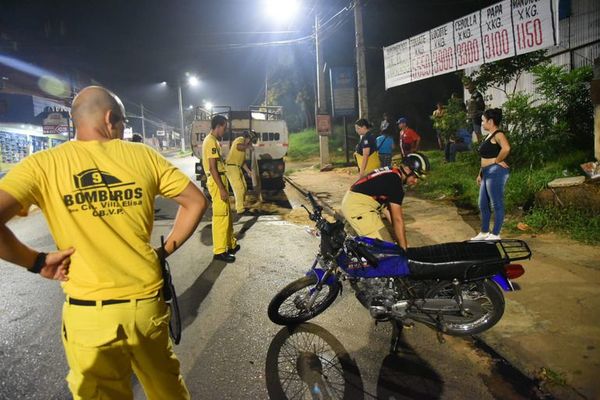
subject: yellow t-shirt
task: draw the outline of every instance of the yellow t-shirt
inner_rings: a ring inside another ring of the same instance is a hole
[[[206,174],[210,174],[209,163],[209,158],[217,158],[217,171],[225,173],[225,168],[221,154],[221,147],[219,142],[217,138],[211,133],[206,136],[203,142],[202,147],[202,162],[203,168]]]
[[[227,156],[226,164],[233,164],[241,167],[245,161],[246,157],[246,152],[238,150],[237,146],[240,144],[244,144],[245,137],[241,136],[232,141],[231,148]]]
[[[191,180],[158,153],[144,144],[111,140],[106,142],[92,141],[75,141],[66,143],[52,149],[33,154],[14,167],[0,182],[0,189],[12,195],[27,210],[32,203],[38,205],[44,214],[58,249],[74,248],[67,282],[63,283],[63,291],[72,298],[91,300],[143,298],[153,296],[162,286],[162,276],[158,258],[150,243],[154,212],[154,197],[159,194],[171,198],[179,196]]]

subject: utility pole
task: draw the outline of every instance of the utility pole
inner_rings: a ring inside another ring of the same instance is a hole
[[[141,115],[142,131],[142,135],[144,140],[144,144],[146,141],[146,136],[145,125],[144,110],[144,106],[145,105],[141,104]]]
[[[592,96],[592,102],[594,106],[594,118],[595,152],[595,156],[596,160],[600,162],[600,57],[598,57],[594,60],[593,75],[592,86],[591,90]]]
[[[327,114],[327,106],[325,88],[325,81],[323,61],[322,50],[320,44],[320,40],[319,31],[320,25],[318,13],[315,11],[315,39],[316,61],[317,83],[317,112],[315,118],[315,126],[318,135],[317,123],[319,114]],[[330,164],[329,147],[329,140],[328,136],[323,136],[319,135],[320,155],[320,165],[322,170],[326,165]]]
[[[182,94],[182,90],[181,83],[179,83],[178,90],[179,105],[180,115],[180,127],[181,131],[180,133],[181,151],[185,153],[185,146],[184,139],[185,135],[184,118],[183,109]]]
[[[365,50],[363,29],[362,6],[362,0],[355,0],[354,14],[355,24],[355,35],[356,49],[357,71],[358,94],[359,114],[359,118],[364,118],[368,119],[367,81],[366,73],[365,54]]]
[[[268,105],[268,65],[266,66],[265,77],[265,107],[269,106]]]

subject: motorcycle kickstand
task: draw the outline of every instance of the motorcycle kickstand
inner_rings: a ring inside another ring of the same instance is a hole
[[[404,324],[396,319],[392,319],[390,322],[392,323],[392,336],[390,346],[390,353],[396,354],[399,352],[401,339],[400,338],[403,332]]]
[[[437,321],[437,326],[436,333],[437,339],[440,344],[445,344],[446,341],[444,337],[444,329],[440,319],[440,317],[438,314]]]

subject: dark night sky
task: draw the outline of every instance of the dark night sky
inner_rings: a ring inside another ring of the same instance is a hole
[[[132,102],[144,104],[159,117],[177,122],[177,101],[175,83],[187,71],[196,73],[203,83],[197,88],[184,90],[184,104],[201,104],[204,99],[220,104],[229,104],[244,108],[263,99],[266,64],[272,65],[286,58],[281,55],[293,54],[296,58],[291,60],[301,68],[314,68],[314,44],[310,41],[292,46],[233,49],[226,47],[231,43],[243,44],[300,38],[311,33],[315,0],[303,0],[302,10],[294,21],[285,26],[265,15],[263,0],[176,0],[168,1],[150,0],[60,1],[0,0],[0,22],[23,47],[25,56],[34,63],[45,67],[46,53],[65,61],[66,66],[76,67]],[[483,0],[367,0],[364,19],[368,61],[369,97],[372,113],[390,112],[395,115],[410,113],[424,113],[425,107],[433,109],[436,100],[447,98],[452,91],[460,90],[457,78],[450,75],[383,91],[383,60],[381,48],[480,8],[492,2]],[[354,27],[352,13],[347,13],[345,21],[324,42],[325,60],[328,65],[354,65]],[[65,21],[66,36],[47,39],[44,34],[44,24],[49,19],[55,22],[52,30],[57,31],[60,19]],[[350,0],[328,0],[320,2],[325,19],[348,4]],[[258,34],[247,32],[294,31],[286,34]],[[163,80],[169,82],[170,89],[160,88],[157,84]],[[406,101],[408,96],[414,100],[410,105]],[[41,44],[46,52],[39,50]]]

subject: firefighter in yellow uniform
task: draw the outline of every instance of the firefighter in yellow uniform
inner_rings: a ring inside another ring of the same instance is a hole
[[[33,154],[14,167],[0,182],[0,258],[21,266],[46,278],[61,281],[66,297],[63,307],[61,334],[69,369],[67,380],[73,399],[133,399],[131,373],[135,373],[148,399],[190,399],[169,336],[169,310],[160,293],[163,282],[158,254],[167,255],[179,248],[194,232],[207,206],[207,201],[198,188],[181,172],[154,150],[140,143],[130,143],[122,140],[126,113],[118,97],[101,87],[87,87],[74,98],[71,114],[77,131],[77,139],[51,149]],[[27,210],[31,204],[39,205],[59,250],[47,253],[35,251],[18,240],[6,225],[7,221],[21,209]],[[164,250],[154,250],[150,243],[154,212],[154,198],[158,194],[174,199],[180,206],[172,229],[166,239]]]
[[[226,162],[226,175],[234,191],[236,212],[239,216],[245,212],[245,207],[244,203],[247,190],[247,184],[243,172],[244,169],[250,177],[252,175],[252,171],[246,164],[246,150],[252,150],[252,145],[253,135],[246,130],[243,135],[235,139],[232,143]]]
[[[221,115],[217,115],[211,119],[211,131],[204,140],[202,146],[202,162],[203,168],[207,176],[207,184],[210,195],[212,199],[212,234],[214,259],[230,263],[235,261],[235,253],[241,248],[237,243],[233,233],[233,222],[230,208],[229,199],[228,183],[225,173],[225,166],[221,154],[221,147],[218,139],[222,138],[225,133],[228,121],[227,118]]]

